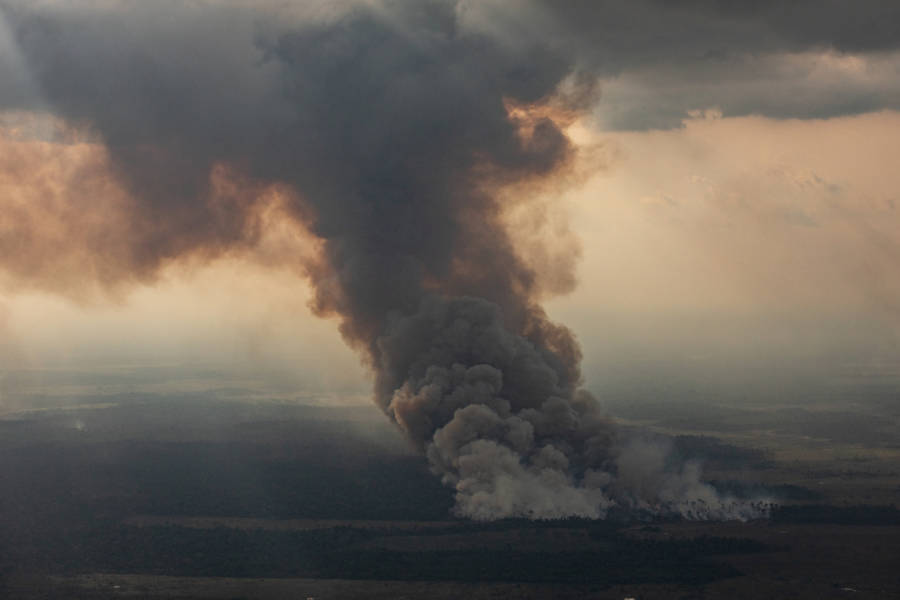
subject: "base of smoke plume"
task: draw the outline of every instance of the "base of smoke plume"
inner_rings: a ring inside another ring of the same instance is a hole
[[[395,317],[378,341],[380,377],[394,392],[378,401],[389,415],[416,445],[424,449],[433,472],[456,491],[456,515],[481,521],[510,518],[557,519],[576,517],[601,520],[616,507],[659,515],[708,520],[746,520],[765,516],[764,505],[722,495],[701,480],[700,465],[676,460],[667,441],[624,433],[602,410],[598,401],[590,393],[576,388],[578,352],[560,352],[576,344],[569,333],[558,329],[540,313],[533,314],[540,326],[513,329],[502,307],[483,298],[433,296],[426,298],[415,313]],[[552,340],[545,332],[556,332]]]
[[[487,440],[476,440],[462,449],[457,469],[459,476],[442,473],[444,482],[456,489],[455,515],[481,522],[512,518],[524,518],[532,520],[556,520],[573,518],[631,520],[675,519],[697,521],[747,521],[768,518],[776,504],[771,497],[740,498],[718,492],[712,485],[702,482],[700,465],[694,461],[680,462],[666,444],[657,439],[634,437],[620,447],[610,471],[588,470],[580,480],[551,467],[538,468],[522,464],[520,457],[502,446]],[[438,475],[443,467],[433,464],[433,468]]]

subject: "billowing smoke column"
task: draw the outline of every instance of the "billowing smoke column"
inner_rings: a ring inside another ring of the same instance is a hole
[[[521,330],[508,325],[502,306],[480,298],[427,295],[415,313],[390,317],[386,330],[376,341],[379,404],[426,453],[434,472],[455,489],[458,514],[483,521],[512,516],[544,519],[574,516],[602,519],[612,507],[701,519],[744,519],[762,516],[765,505],[722,499],[711,486],[701,482],[697,464],[672,464],[666,446],[641,439],[622,440],[588,392],[577,389],[577,357],[571,334],[548,322],[536,309]]]
[[[427,456],[433,470],[456,491],[458,514],[472,518],[602,516],[613,506],[702,517],[752,516],[752,509],[722,500],[687,467],[667,467],[665,453],[650,445],[622,441],[590,395],[580,389],[580,351],[570,331],[548,320],[538,304],[546,279],[516,253],[496,190],[508,183],[551,176],[568,165],[574,150],[557,122],[528,107],[553,105],[564,112],[581,110],[578,83],[572,58],[545,45],[500,40],[461,27],[458,7],[448,2],[412,0],[354,6],[287,25],[231,5],[201,8],[194,4],[138,3],[89,15],[76,9],[45,13],[22,4],[7,5],[6,14],[45,101],[66,121],[87,124],[107,146],[117,174],[134,200],[126,223],[130,251],[110,278],[153,272],[166,262],[186,256],[211,256],[255,242],[254,197],[211,198],[210,174],[216,165],[229,164],[253,180],[289,186],[295,192],[288,211],[322,242],[320,256],[305,267],[315,289],[314,311],[339,318],[341,333],[375,372],[375,401]],[[22,108],[19,94],[0,98],[7,108]],[[526,107],[522,116],[513,116],[510,106]]]

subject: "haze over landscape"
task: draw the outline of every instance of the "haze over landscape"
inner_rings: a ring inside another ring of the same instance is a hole
[[[895,555],[900,468],[900,269],[900,7],[892,2],[613,2],[347,0],[336,2],[95,0],[78,2],[0,0],[0,413],[7,554],[0,567],[17,593],[106,594],[87,574],[280,578],[686,586],[678,593],[755,578],[779,593],[823,594],[818,575],[779,579],[771,565],[708,562],[706,555],[783,552],[768,523],[866,526],[845,548],[885,536],[885,559]],[[301,537],[240,542],[203,537],[212,517],[226,530],[272,537],[270,519]],[[49,543],[38,515],[70,512],[70,541]],[[494,559],[520,541],[519,553],[492,572],[470,573],[472,547]],[[885,598],[898,589],[874,562],[868,593]],[[270,562],[245,558],[256,543],[295,549]],[[124,558],[72,551],[78,547],[141,548]],[[393,552],[397,571],[368,566]],[[586,566],[610,560],[607,572]]]

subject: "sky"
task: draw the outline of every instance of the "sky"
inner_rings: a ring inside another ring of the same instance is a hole
[[[278,372],[314,389],[366,390],[372,383],[372,313],[358,307],[361,298],[379,305],[381,287],[406,289],[391,269],[373,265],[381,280],[346,279],[344,256],[360,249],[422,262],[424,289],[501,299],[508,290],[490,279],[503,270],[528,272],[508,288],[571,329],[583,348],[582,376],[590,389],[641,387],[647,378],[677,376],[742,385],[752,379],[849,375],[896,376],[900,351],[900,267],[900,9],[895,2],[679,2],[363,2],[71,2],[0,0],[0,281],[0,371],[119,364],[222,363]],[[436,219],[463,223],[448,260]],[[436,199],[409,210],[405,189]],[[347,197],[377,196],[369,213]],[[456,210],[444,215],[444,194]],[[485,221],[487,234],[469,223]]]

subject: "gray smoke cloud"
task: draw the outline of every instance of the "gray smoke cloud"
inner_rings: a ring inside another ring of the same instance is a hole
[[[509,106],[553,105],[564,111],[587,111],[593,77],[585,74],[575,47],[536,37],[511,41],[463,25],[458,3],[419,0],[305,7],[297,15],[268,5],[251,9],[239,4],[124,3],[92,9],[67,5],[0,4],[44,106],[68,122],[87,125],[108,149],[116,175],[134,200],[126,221],[116,224],[127,232],[128,255],[114,262],[121,278],[153,273],[170,261],[199,254],[208,258],[255,243],[261,233],[253,216],[255,197],[211,198],[210,171],[218,164],[229,164],[254,181],[273,182],[295,189],[288,212],[322,242],[320,257],[305,267],[315,290],[314,311],[339,317],[341,332],[375,373],[375,401],[426,455],[433,469],[456,493],[458,514],[475,519],[588,517],[602,519],[613,506],[695,518],[746,518],[762,514],[757,507],[720,498],[691,465],[670,465],[663,447],[623,438],[581,385],[580,350],[572,332],[548,319],[539,304],[547,278],[518,254],[496,190],[511,182],[552,177],[570,166],[575,151],[559,123],[548,117],[516,118]],[[5,109],[31,108],[24,93],[2,92],[0,99]]]
[[[621,434],[601,410],[596,399],[569,378],[577,364],[554,365],[560,356],[546,345],[510,330],[504,323],[501,307],[480,298],[429,298],[415,315],[392,318],[387,333],[378,339],[380,358],[390,364],[377,372],[398,374],[380,389],[379,403],[426,453],[434,472],[456,490],[457,513],[481,521],[509,517],[548,519],[569,517],[604,518],[612,507],[698,519],[755,519],[766,514],[767,502],[745,502],[722,497],[709,485],[701,482],[699,464],[673,463],[670,450],[662,443]],[[403,370],[393,362],[400,358]]]

